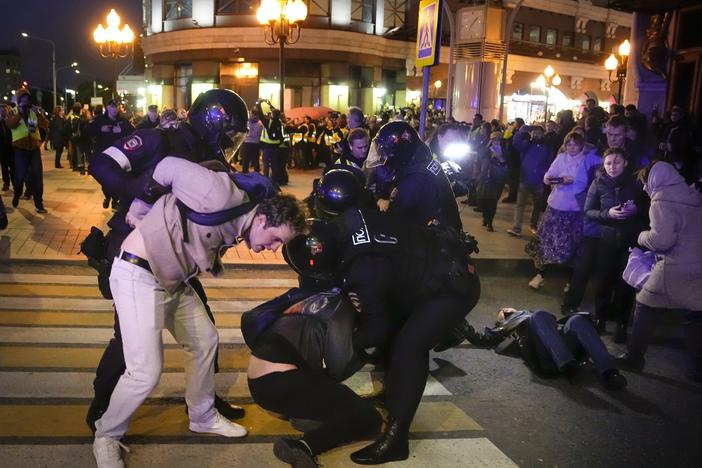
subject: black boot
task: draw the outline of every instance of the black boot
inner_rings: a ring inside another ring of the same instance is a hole
[[[408,436],[410,424],[397,421],[391,416],[387,423],[385,430],[378,440],[364,448],[351,454],[350,457],[353,462],[364,465],[376,465],[388,462],[405,460],[409,457]]]
[[[316,459],[307,445],[304,441],[288,438],[280,438],[275,442],[273,447],[274,455],[280,460],[289,464],[294,468],[315,468],[320,467]]]

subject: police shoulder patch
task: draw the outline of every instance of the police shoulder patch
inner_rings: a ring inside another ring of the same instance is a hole
[[[441,170],[441,166],[439,162],[437,160],[433,159],[432,159],[426,167],[426,169],[434,175],[438,175]]]
[[[141,137],[137,135],[134,135],[128,139],[123,145],[123,148],[128,151],[133,151],[138,149],[142,147],[143,145],[143,141]]]

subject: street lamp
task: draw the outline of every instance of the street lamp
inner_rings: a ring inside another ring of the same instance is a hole
[[[608,72],[608,78],[611,84],[616,81],[618,82],[618,92],[617,103],[621,104],[623,82],[626,79],[627,71],[628,58],[630,54],[631,48],[629,41],[626,40],[618,46],[618,50],[619,60],[613,52],[605,62],[605,68]],[[612,73],[616,70],[616,80],[612,80]]]
[[[543,74],[542,74],[537,78],[537,82],[539,86],[544,88],[545,94],[545,110],[544,114],[545,122],[549,122],[549,112],[548,107],[549,103],[550,87],[553,86],[559,86],[562,81],[561,77],[557,74],[554,68],[549,64],[544,70]]]
[[[129,54],[131,46],[134,40],[134,34],[126,23],[120,31],[120,18],[114,9],[111,9],[106,18],[107,27],[106,28],[100,23],[94,31],[93,37],[98,46],[99,54],[104,58],[113,58],[113,77],[116,73],[115,66],[116,59],[125,57]]]
[[[55,51],[56,47],[54,41],[30,34],[26,32],[22,32],[21,35],[23,38],[32,39],[49,43],[52,48],[52,80],[53,102],[53,107],[55,108],[57,104],[56,87],[56,66]]]
[[[264,26],[264,37],[266,44],[271,45],[279,44],[279,71],[280,87],[279,104],[281,112],[284,112],[284,77],[285,73],[284,56],[284,46],[296,43],[300,39],[301,26],[307,15],[307,5],[301,0],[262,0],[257,12],[257,18],[260,24]]]

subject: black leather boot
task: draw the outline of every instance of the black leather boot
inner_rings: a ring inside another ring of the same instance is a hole
[[[353,462],[364,465],[376,465],[394,461],[406,460],[409,456],[408,438],[409,428],[410,424],[397,421],[391,416],[387,423],[385,430],[378,440],[366,447],[351,454],[350,457]]]

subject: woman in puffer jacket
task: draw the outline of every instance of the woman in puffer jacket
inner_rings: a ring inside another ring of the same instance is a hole
[[[702,383],[702,241],[702,195],[687,184],[673,165],[659,161],[653,163],[641,172],[641,179],[651,200],[649,213],[651,229],[640,233],[638,237],[639,245],[657,253],[660,257],[643,287],[636,295],[636,308],[627,350],[620,358],[622,365],[636,371],[642,370],[645,362],[644,357],[650,339],[656,328],[656,322],[662,314],[680,313],[684,319],[685,340],[691,363],[686,377]]]
[[[629,159],[624,149],[618,148],[609,148],[604,154],[604,167],[599,170],[597,176],[590,186],[585,203],[584,239],[577,257],[570,287],[564,298],[562,313],[567,314],[577,310],[584,295],[588,280],[593,280],[595,287],[595,314],[596,326],[599,332],[605,331],[605,318],[609,308],[617,312],[617,327],[615,335],[615,342],[624,343],[626,336],[626,325],[634,298],[634,290],[622,280],[622,273],[626,265],[629,247],[636,245],[637,235],[646,227],[647,197],[643,192],[641,184],[629,168]]]

